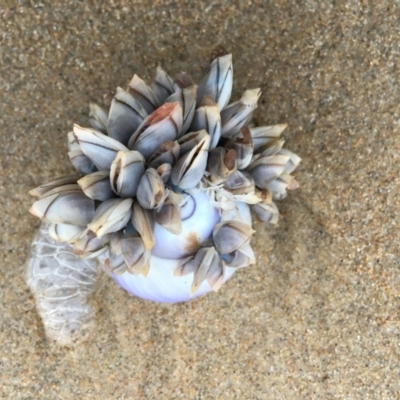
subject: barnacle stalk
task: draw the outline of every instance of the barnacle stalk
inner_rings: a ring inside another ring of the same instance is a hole
[[[188,74],[182,73],[172,79],[160,66],[151,87],[135,75],[126,90],[118,88],[108,110],[92,103],[89,116],[92,128],[75,125],[68,135],[69,157],[78,174],[58,179],[30,191],[37,198],[29,212],[45,221],[48,233],[60,245],[71,249],[68,255],[70,262],[81,263],[96,259],[118,284],[134,295],[155,301],[170,302],[184,301],[219,288],[238,269],[256,262],[250,243],[253,231],[250,209],[260,221],[276,223],[279,215],[275,202],[286,197],[287,191],[297,188],[298,184],[291,174],[299,164],[300,158],[283,147],[282,133],[286,125],[252,127],[251,119],[261,93],[259,89],[246,90],[238,101],[230,103],[233,79],[232,56],[220,49],[214,55],[206,74],[197,86]]]

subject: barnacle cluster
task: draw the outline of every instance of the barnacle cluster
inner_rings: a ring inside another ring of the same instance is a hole
[[[154,265],[173,260],[173,277],[191,276],[191,293],[195,294],[203,283],[216,291],[231,273],[226,272],[255,263],[255,257],[249,242],[253,232],[249,208],[260,221],[276,223],[279,213],[274,201],[283,199],[289,190],[299,186],[291,174],[301,160],[298,156],[283,148],[284,141],[280,137],[286,125],[254,127],[249,123],[260,96],[260,89],[246,90],[238,101],[229,104],[233,79],[232,56],[220,50],[214,54],[205,76],[197,86],[188,74],[180,73],[173,80],[163,69],[158,68],[154,82],[149,86],[135,74],[127,89],[117,88],[107,111],[97,105],[91,104],[89,117],[92,129],[75,125],[68,135],[69,157],[78,174],[61,178],[32,190],[31,194],[40,198],[31,206],[30,212],[50,224],[48,233],[57,241],[70,244],[75,254],[84,258],[99,258],[107,271],[127,290],[137,293],[128,276],[146,277]]]

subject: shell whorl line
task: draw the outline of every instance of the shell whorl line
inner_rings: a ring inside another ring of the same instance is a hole
[[[187,192],[185,201],[184,202],[180,207],[180,213],[182,221],[184,221],[192,217],[196,210],[196,203],[192,195],[188,193]]]
[[[154,82],[149,86],[135,74],[127,89],[118,88],[107,111],[97,105],[91,104],[89,118],[92,129],[75,125],[68,135],[69,157],[78,174],[60,178],[34,189],[29,193],[40,198],[31,207],[30,212],[50,224],[49,233],[56,241],[70,244],[75,254],[85,258],[99,257],[107,271],[115,276],[126,273],[148,275],[152,255],[179,259],[173,275],[181,277],[193,273],[192,294],[206,281],[216,291],[224,281],[226,267],[239,268],[256,262],[249,242],[252,235],[251,218],[243,217],[243,204],[261,221],[276,223],[279,215],[275,202],[286,197],[288,190],[296,189],[299,185],[291,174],[299,164],[300,158],[283,147],[282,133],[286,125],[251,127],[250,122],[261,93],[259,89],[246,90],[238,101],[229,104],[232,90],[233,72],[231,55],[218,50],[199,86],[195,85],[189,75],[182,73],[173,79],[162,69],[158,68]],[[160,242],[168,241],[171,236],[177,243],[188,242],[175,254],[165,254]],[[189,221],[196,237],[190,239],[183,225]],[[209,203],[207,212],[211,217],[199,211],[201,202]],[[209,220],[207,224],[200,225],[200,219]]]

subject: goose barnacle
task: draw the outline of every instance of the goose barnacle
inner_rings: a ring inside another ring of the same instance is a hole
[[[297,188],[298,184],[291,174],[301,161],[299,157],[283,147],[284,142],[280,138],[286,125],[258,127],[250,126],[251,117],[261,93],[260,89],[246,90],[239,100],[230,104],[233,78],[232,56],[219,48],[214,55],[207,73],[197,87],[188,73],[180,73],[173,79],[159,66],[154,82],[149,86],[135,74],[127,89],[118,88],[107,109],[91,103],[89,118],[92,128],[75,125],[68,135],[68,146],[70,159],[78,174],[56,179],[29,192],[38,198],[29,211],[44,221],[39,234],[34,241],[32,255],[28,262],[27,281],[37,300],[39,310],[49,335],[61,342],[77,330],[77,322],[86,325],[90,314],[87,307],[70,308],[77,312],[61,313],[61,301],[47,301],[47,296],[68,298],[75,289],[77,299],[84,305],[93,286],[99,264],[120,286],[138,297],[159,302],[182,302],[220,288],[237,269],[256,263],[250,240],[253,234],[251,210],[260,221],[276,223],[279,215],[274,201],[286,197],[287,191]],[[52,288],[48,293],[42,288]]]

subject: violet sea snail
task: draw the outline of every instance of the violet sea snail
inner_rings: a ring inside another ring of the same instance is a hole
[[[35,296],[48,335],[62,342],[90,321],[92,315],[87,299],[94,289],[98,264],[111,275],[115,282],[132,294],[145,299],[163,302],[182,302],[217,289],[239,268],[255,263],[255,257],[249,241],[253,233],[250,210],[262,222],[277,223],[279,213],[274,201],[283,199],[289,190],[297,188],[298,184],[291,174],[300,162],[300,157],[283,148],[282,133],[286,125],[253,127],[250,122],[260,94],[260,89],[246,90],[238,101],[229,104],[233,79],[232,56],[219,48],[214,53],[208,70],[197,87],[187,73],[178,74],[173,80],[163,69],[158,68],[154,82],[149,86],[135,74],[127,89],[118,88],[106,111],[97,105],[91,104],[89,117],[92,129],[75,125],[68,135],[69,157],[78,174],[60,178],[34,189],[30,193],[38,198],[29,211],[44,221],[33,245],[32,254],[27,267],[27,282]]]

